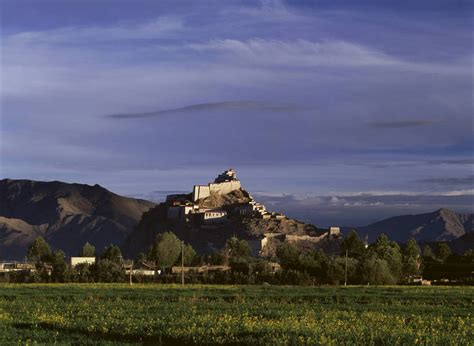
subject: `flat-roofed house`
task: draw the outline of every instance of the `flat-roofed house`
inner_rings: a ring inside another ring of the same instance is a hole
[[[70,263],[71,267],[74,267],[80,264],[86,264],[90,265],[95,263],[96,262],[96,258],[94,257],[71,257],[70,259]]]
[[[227,220],[227,213],[225,210],[217,209],[210,209],[201,213],[201,219],[204,224],[208,224],[221,223]]]

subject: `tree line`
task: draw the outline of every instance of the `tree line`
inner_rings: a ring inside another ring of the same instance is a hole
[[[301,251],[295,244],[283,243],[278,246],[273,257],[264,259],[253,257],[248,242],[234,237],[229,239],[221,250],[205,256],[199,256],[190,244],[184,244],[172,231],[159,234],[147,252],[138,254],[135,264],[145,264],[162,273],[158,276],[150,277],[135,275],[132,280],[140,282],[179,282],[179,276],[170,272],[171,267],[182,265],[196,267],[204,265],[215,265],[226,266],[230,270],[205,273],[186,272],[186,283],[246,284],[264,284],[322,285],[361,284],[381,285],[390,284],[409,284],[421,275],[429,279],[450,279],[462,284],[473,284],[474,253],[471,249],[462,256],[453,254],[446,243],[437,243],[434,249],[427,245],[421,249],[418,243],[412,239],[402,246],[382,234],[371,245],[366,245],[355,231],[351,231],[342,239],[340,256],[328,256],[323,250]],[[124,262],[120,248],[112,244],[104,248],[100,254],[96,254],[95,247],[88,243],[84,244],[79,256],[84,257],[97,257],[96,263],[90,264],[84,263],[73,266],[67,263],[65,253],[61,250],[52,250],[48,243],[42,237],[38,237],[27,250],[27,260],[35,262],[36,270],[29,272],[8,273],[2,277],[2,281],[19,282],[124,282],[129,278],[125,275]],[[275,271],[275,263],[278,263],[281,269]]]

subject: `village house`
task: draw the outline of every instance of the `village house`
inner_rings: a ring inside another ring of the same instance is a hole
[[[328,235],[331,236],[337,236],[341,235],[341,232],[340,227],[333,227],[335,226],[329,228],[329,230]]]
[[[198,206],[197,206],[190,204],[184,204],[182,205],[175,205],[168,207],[167,214],[167,218],[170,219],[178,220],[182,220],[186,219],[187,216],[192,213],[198,209]]]
[[[132,262],[134,261],[125,261],[123,265],[124,270],[126,275],[149,276],[161,275],[161,270],[157,269],[157,267],[154,262],[146,261],[140,261],[137,263]]]
[[[219,209],[210,209],[203,212],[199,213],[199,215],[201,218],[202,223],[207,224],[211,224],[220,223],[224,222],[227,218],[227,213],[225,210]]]
[[[223,272],[231,270],[231,267],[226,265],[206,265],[202,266],[192,267],[187,266],[183,267],[179,266],[173,266],[170,271],[174,274],[183,273],[181,272],[188,273],[198,273],[219,272]]]
[[[77,266],[77,265],[84,264],[90,265],[95,263],[96,262],[96,258],[94,257],[70,257],[69,262],[70,266],[73,268]]]
[[[13,261],[15,262],[0,262],[0,273],[15,272],[19,272],[23,271],[27,272],[34,271],[36,270],[36,266],[35,263],[30,262],[30,263],[19,262]]]

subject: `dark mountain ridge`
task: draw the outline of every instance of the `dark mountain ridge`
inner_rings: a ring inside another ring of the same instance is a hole
[[[76,255],[84,243],[88,242],[96,246],[99,251],[110,243],[121,244],[140,219],[143,213],[156,204],[148,201],[124,197],[111,192],[99,185],[71,184],[57,181],[47,182],[24,180],[2,179],[0,183],[0,257],[5,258],[16,259],[23,258],[29,245],[38,235],[42,235],[53,247],[63,249],[67,255]]]
[[[466,234],[473,232],[473,226],[474,214],[457,213],[449,209],[442,208],[430,213],[411,215],[396,216],[362,227],[356,228],[361,236],[368,236],[369,242],[373,242],[379,234],[385,234],[391,239],[403,243],[412,238],[421,242],[434,242],[451,241],[459,238]]]

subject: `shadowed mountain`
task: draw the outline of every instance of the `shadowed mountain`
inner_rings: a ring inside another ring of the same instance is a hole
[[[474,250],[474,232],[470,232],[465,234],[457,239],[451,240],[448,244],[452,250],[454,252],[461,255],[465,253],[467,250],[472,249]]]
[[[59,248],[65,251],[67,255],[74,255],[78,253],[86,241],[93,244],[98,251],[110,243],[121,244],[141,218],[142,214],[156,204],[152,202],[119,196],[98,185],[70,184],[56,181],[50,182],[5,179],[0,181],[0,258],[20,259],[25,256],[27,248],[37,236],[42,235],[53,248]]]
[[[473,232],[473,226],[474,214],[461,214],[448,209],[440,209],[430,213],[411,215],[397,216],[371,224],[367,226],[356,228],[361,236],[368,235],[370,242],[373,242],[379,234],[386,234],[389,238],[398,242],[405,242],[411,238],[424,242],[433,242],[450,241],[461,237],[466,234]]]

